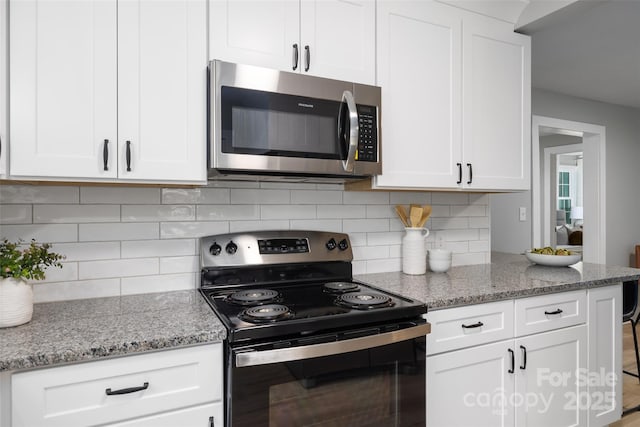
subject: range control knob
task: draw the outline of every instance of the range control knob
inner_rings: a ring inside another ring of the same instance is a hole
[[[237,250],[237,245],[232,241],[231,241],[226,245],[225,250],[226,252],[231,255],[235,254]]]
[[[212,254],[210,255],[216,256],[220,254],[222,249],[220,245],[215,242],[210,246],[209,251]]]
[[[326,248],[331,251],[335,249],[337,245],[336,240],[333,238],[331,238],[326,244]]]
[[[338,243],[338,248],[342,251],[347,250],[349,246],[347,241],[345,238]]]

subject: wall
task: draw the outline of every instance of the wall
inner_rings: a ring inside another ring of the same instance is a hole
[[[433,213],[426,226],[431,230],[427,245],[432,247],[441,235],[445,245],[454,251],[453,265],[490,263],[490,244],[488,196],[484,194],[396,192],[344,192],[341,185],[229,183],[217,182],[206,187],[193,189],[78,186],[0,186],[0,238],[37,240],[54,243],[54,249],[67,256],[63,269],[48,269],[46,281],[34,285],[34,297],[37,302],[194,288],[197,284],[199,267],[197,238],[204,235],[260,229],[316,229],[349,233],[354,251],[354,274],[401,270],[401,240],[403,228],[393,209],[396,204],[432,204]]]
[[[640,109],[610,104],[579,98],[542,90],[534,89],[532,93],[532,114],[605,126],[606,130],[606,229],[607,241],[601,243],[606,245],[607,264],[626,266],[630,265],[631,255],[636,244],[640,244],[640,229],[637,218],[640,211],[640,199],[637,195],[636,187],[640,181],[640,169],[637,164],[640,157]],[[531,223],[529,214],[526,222],[517,222],[512,219],[507,224],[500,221],[502,216],[510,218],[519,206],[525,206],[531,213],[531,197],[530,192],[491,196],[492,240],[493,250],[517,253],[531,246]]]

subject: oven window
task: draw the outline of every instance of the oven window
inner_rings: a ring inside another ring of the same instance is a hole
[[[231,426],[294,427],[335,427],[339,426],[360,427],[403,427],[424,426],[426,421],[425,402],[425,376],[424,337],[371,349],[298,361],[229,369],[231,392],[227,415]]]
[[[253,154],[276,156],[333,159],[343,159],[338,135],[338,115],[340,111],[340,102],[230,87],[221,87],[222,151],[226,153]]]

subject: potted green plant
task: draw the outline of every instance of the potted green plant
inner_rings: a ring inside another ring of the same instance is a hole
[[[32,285],[26,280],[41,280],[45,278],[44,270],[51,266],[62,268],[60,261],[65,257],[50,250],[51,245],[47,243],[38,244],[34,239],[28,244],[21,240],[14,242],[4,239],[0,244],[0,327],[16,326],[30,321],[33,313],[33,294]]]

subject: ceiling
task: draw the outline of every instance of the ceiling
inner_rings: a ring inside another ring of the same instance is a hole
[[[537,22],[534,28],[529,28],[522,32],[532,35],[532,83],[533,87],[614,104],[640,108],[640,0],[610,0],[606,1],[580,1],[585,6],[546,17]]]

